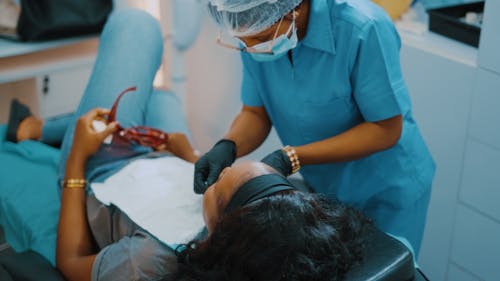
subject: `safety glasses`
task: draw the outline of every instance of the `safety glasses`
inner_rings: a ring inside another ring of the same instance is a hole
[[[158,129],[153,128],[145,126],[136,126],[128,128],[124,128],[118,124],[118,131],[114,135],[114,137],[117,137],[126,142],[130,143],[144,146],[149,147],[156,148],[166,143],[168,139],[168,134]],[[124,90],[124,91],[119,94],[112,107],[110,113],[108,117],[108,121],[112,122],[116,121],[116,114],[118,105],[120,100],[122,96],[129,92],[136,91],[136,87],[135,86]]]
[[[270,54],[274,54],[272,50],[273,48],[279,31],[284,18],[284,15],[280,20],[273,37],[271,44],[269,44],[269,47],[265,50],[258,50],[252,47],[245,46],[244,44],[245,43],[240,40],[238,41],[241,41],[239,45],[224,42],[222,30],[220,28],[218,35],[216,39],[216,43],[221,46],[227,48],[232,49],[238,51],[250,53]],[[288,33],[287,36],[289,35]]]

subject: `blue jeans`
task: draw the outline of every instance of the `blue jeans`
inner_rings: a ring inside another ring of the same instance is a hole
[[[153,90],[153,80],[161,62],[163,47],[163,39],[159,24],[152,16],[145,12],[132,9],[126,9],[113,12],[105,26],[101,36],[96,62],[84,94],[75,113],[71,118],[62,143],[59,170],[59,179],[63,179],[65,172],[65,164],[72,145],[76,121],[78,117],[96,107],[110,108],[120,92],[129,87],[136,86],[138,91],[128,93],[121,99],[117,112],[117,119],[123,127],[143,125],[160,129],[166,132],[180,132],[187,133],[187,126],[179,99],[171,93]],[[118,147],[103,145],[96,154],[88,160],[86,170],[86,176],[88,180],[99,180],[105,178],[124,165],[132,158],[141,156],[151,151],[148,147],[136,146]]]
[[[48,144],[56,147],[60,147],[62,143],[65,133],[69,125],[74,117],[74,113],[70,113],[50,118],[45,120],[42,130],[42,135],[40,141],[46,144]]]

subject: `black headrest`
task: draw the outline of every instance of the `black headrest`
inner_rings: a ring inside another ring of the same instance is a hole
[[[345,281],[409,281],[414,280],[414,272],[415,272],[412,254],[408,248],[399,241],[377,229],[377,228],[371,225],[364,235],[366,235],[366,244],[363,250],[363,261],[352,268],[346,275]]]

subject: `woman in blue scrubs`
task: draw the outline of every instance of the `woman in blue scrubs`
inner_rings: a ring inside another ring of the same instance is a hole
[[[306,182],[316,191],[338,199],[363,211],[384,231],[407,239],[418,254],[424,229],[435,165],[412,115],[410,98],[402,76],[399,58],[400,39],[392,22],[382,9],[369,1],[348,0],[210,0],[209,12],[226,34],[238,40],[235,46],[219,36],[218,43],[223,46],[240,50],[243,62],[242,109],[233,122],[227,134],[195,164],[195,191],[202,192],[216,180],[223,169],[233,163],[236,158],[252,152],[264,141],[273,125],[285,147],[268,155],[262,160],[287,176],[299,170]]]

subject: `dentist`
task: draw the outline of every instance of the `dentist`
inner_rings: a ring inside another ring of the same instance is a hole
[[[401,71],[399,57],[400,39],[392,22],[382,9],[369,1],[351,0],[210,0],[208,6],[209,12],[221,29],[217,39],[219,45],[240,51],[243,63],[242,109],[233,122],[227,134],[195,164],[195,192],[203,193],[218,177],[222,170],[232,164],[236,158],[250,153],[263,143],[273,125],[285,147],[269,154],[262,160],[286,176],[299,171],[314,191],[340,200],[363,211],[381,230],[407,239],[417,254],[420,247],[435,169],[435,165],[412,115],[411,102]],[[236,45],[223,36],[236,39]]]

